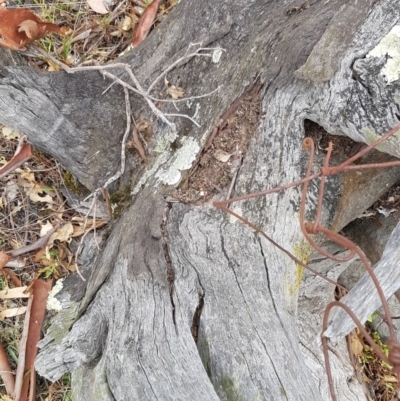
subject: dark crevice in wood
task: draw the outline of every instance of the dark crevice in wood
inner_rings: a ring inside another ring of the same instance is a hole
[[[199,301],[194,314],[191,328],[191,332],[193,336],[195,343],[197,343],[198,339],[200,323],[201,314],[203,309],[204,304],[204,300],[205,294],[203,293],[199,293]]]
[[[168,236],[166,228],[170,211],[172,206],[168,202],[164,212],[161,228],[162,236],[162,245],[165,259],[167,267],[167,279],[169,286],[169,291],[170,299],[172,307],[172,317],[174,325],[176,325],[175,312],[175,306],[173,297],[174,291],[174,282],[175,276],[168,248]]]
[[[338,164],[347,158],[357,153],[364,144],[354,141],[346,136],[334,135],[329,134],[325,129],[316,122],[306,119],[304,122],[305,137],[311,137],[314,141],[316,153],[322,152],[325,156],[330,140],[333,144],[332,160],[331,165]]]
[[[269,272],[268,267],[266,260],[267,260],[262,247],[261,240],[260,236],[257,236],[257,238],[264,264],[266,275],[266,283],[271,294],[272,294],[271,288],[271,284]],[[278,316],[279,316],[278,309],[273,296],[271,296],[271,300],[273,305],[273,307],[277,315]]]

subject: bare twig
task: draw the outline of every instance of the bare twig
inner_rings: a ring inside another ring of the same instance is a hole
[[[225,51],[224,49],[217,47],[219,48],[204,48],[200,47],[199,49],[178,59],[166,68],[153,82],[149,87],[146,93],[149,95],[154,88],[161,79],[163,78],[171,71],[183,62],[186,61],[186,62],[190,59],[194,57],[200,56],[205,57],[211,57],[211,54],[200,53],[200,52],[205,51],[212,52],[210,51],[218,50]],[[189,48],[194,45],[196,44],[191,44],[190,43]]]
[[[179,117],[188,119],[194,124],[198,127],[200,127],[200,125],[191,117],[185,114],[180,114],[168,113],[164,115],[166,116],[173,117]]]
[[[58,227],[55,227],[47,232],[44,236],[34,243],[14,250],[9,252],[10,256],[17,257],[25,253],[27,253],[37,249],[39,249],[45,246],[53,233],[57,230]]]

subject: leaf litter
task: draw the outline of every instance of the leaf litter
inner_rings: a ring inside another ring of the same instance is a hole
[[[53,281],[66,276],[75,270],[74,256],[69,249],[70,242],[94,228],[99,228],[107,223],[101,219],[90,219],[67,207],[61,190],[67,181],[72,187],[68,173],[50,157],[25,145],[23,135],[0,125],[0,173],[4,173],[0,190],[0,217],[3,223],[0,230],[0,338],[4,348],[0,347],[1,378],[6,385],[6,389],[0,388],[0,397],[5,400],[13,399],[15,390],[15,374],[18,369],[29,376],[19,388],[21,400],[26,401],[29,392],[35,392],[35,383],[40,384],[36,393],[44,394],[48,401],[63,400],[66,393],[70,398],[70,380],[66,377],[55,383],[49,384],[44,379],[36,380],[34,376],[33,361],[36,354],[36,343],[40,335],[41,319],[36,318],[45,314],[45,301]],[[52,71],[59,70],[58,66],[34,52],[28,45],[34,42],[44,51],[70,67],[101,64],[114,59],[142,41],[153,27],[161,22],[180,0],[159,0],[149,1],[139,0],[123,1],[116,4],[106,0],[74,1],[69,2],[41,0],[27,3],[20,1],[0,2],[0,13],[10,16],[9,25],[12,29],[11,48],[28,49],[21,53],[31,67]],[[184,89],[169,84],[165,93],[175,99],[184,96]],[[145,162],[147,157],[138,137],[134,135],[133,146],[137,148]],[[24,341],[26,366],[19,365],[18,356]],[[26,301],[33,292],[37,300],[30,303],[28,323],[24,321],[28,306]],[[0,30],[0,39],[10,40],[9,33]],[[23,13],[32,18],[20,18]],[[39,29],[47,25],[46,33]],[[50,34],[53,30],[60,35]],[[138,127],[140,137],[142,129]]]
[[[26,400],[29,392],[33,392],[36,381],[34,377],[33,362],[36,355],[36,344],[40,335],[41,321],[40,316],[44,316],[46,300],[54,279],[65,277],[75,270],[75,257],[69,249],[69,245],[73,239],[83,235],[94,226],[100,227],[107,222],[100,219],[86,219],[77,212],[68,208],[61,193],[65,171],[52,159],[40,152],[33,150],[30,158],[22,164],[9,170],[1,180],[0,193],[0,218],[2,222],[0,230],[0,337],[5,349],[0,349],[0,366],[11,366],[0,375],[6,384],[8,395],[12,395],[13,387],[10,381],[10,370],[13,374],[18,370],[17,366],[22,364],[17,360],[21,350],[22,329],[28,325],[26,332],[25,366],[22,366],[22,378],[29,369],[29,380],[25,379],[19,388],[21,400]],[[0,166],[7,166],[13,158],[21,136],[3,127],[0,134]],[[24,318],[28,310],[27,299],[34,294],[29,320]],[[7,394],[0,390],[0,397],[4,398]]]
[[[22,50],[34,41],[48,54],[70,67],[102,64],[115,59],[131,48],[139,45],[146,37],[152,28],[164,20],[172,8],[177,4],[178,0],[155,0],[151,1],[131,0],[118,1],[114,0],[92,0],[52,1],[40,0],[25,5],[22,1],[12,1],[0,5],[0,13],[7,13],[10,29],[5,30],[0,28],[0,45],[7,46],[11,49]],[[30,65],[51,71],[60,70],[58,66],[34,52],[28,46],[26,51],[20,54],[27,59]],[[36,26],[31,26],[33,22],[39,26],[45,27],[43,32]],[[34,17],[25,17],[23,13],[33,13]],[[50,32],[55,30],[56,36]]]

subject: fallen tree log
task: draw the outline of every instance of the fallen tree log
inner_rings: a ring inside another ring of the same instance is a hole
[[[64,285],[64,309],[43,341],[36,365],[39,373],[53,380],[73,370],[73,391],[75,400],[327,400],[329,396],[321,350],[306,333],[297,334],[297,329],[306,330],[308,325],[296,323],[302,268],[247,227],[212,207],[210,201],[193,204],[171,202],[176,185],[188,178],[183,171],[190,169],[212,133],[221,134],[233,118],[238,127],[252,127],[238,111],[241,102],[234,102],[250,87],[250,99],[260,110],[255,132],[242,131],[243,137],[252,135],[235,186],[235,194],[251,193],[300,179],[304,171],[306,156],[301,148],[305,119],[314,121],[333,134],[345,135],[360,142],[370,143],[398,122],[399,83],[388,78],[386,56],[367,56],[400,20],[400,11],[395,0],[382,0],[373,6],[370,2],[332,0],[328,2],[220,1],[183,0],[165,21],[141,45],[118,61],[128,64],[143,88],[149,88],[176,60],[183,60],[167,73],[169,82],[184,89],[190,100],[178,104],[179,113],[170,102],[161,106],[171,125],[154,115],[141,94],[131,94],[130,101],[135,119],[152,121],[153,133],[148,145],[148,163],[145,167],[138,155],[128,157],[128,168],[118,185],[128,187],[132,202],[113,225],[97,257],[90,245],[81,257],[87,282]],[[97,71],[46,73],[7,64],[0,68],[0,122],[28,135],[29,141],[57,158],[77,179],[91,190],[101,187],[120,167],[121,141],[126,128],[126,110],[123,89],[117,83],[105,92],[112,82]],[[313,251],[303,238],[298,223],[300,189],[239,203],[232,206],[302,260],[309,260]],[[332,362],[339,400],[365,400],[362,387],[353,379],[344,351]],[[328,192],[329,204],[323,217],[327,225],[338,220],[340,180],[334,181]],[[380,148],[395,157],[400,153],[396,138]],[[200,47],[212,49],[208,56],[184,57]],[[117,67],[113,73],[127,82],[127,72]],[[172,117],[167,114],[191,115],[198,125],[188,118]],[[155,87],[157,94],[163,89],[162,80]],[[339,231],[348,221],[342,220]]]

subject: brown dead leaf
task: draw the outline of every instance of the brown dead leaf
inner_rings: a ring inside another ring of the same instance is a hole
[[[25,170],[22,170],[20,173],[20,177],[24,179],[29,183],[31,184],[35,184],[36,182],[35,176],[33,172],[32,173],[28,167],[25,172]]]
[[[71,219],[73,223],[73,233],[70,237],[77,237],[84,234],[87,231],[93,228],[93,219],[91,219],[87,220],[85,229],[85,222],[83,218],[79,217],[74,217]],[[101,227],[108,223],[104,220],[100,219],[96,219],[95,224],[96,229]]]
[[[122,30],[125,31],[129,31],[132,27],[133,26],[132,24],[133,22],[130,16],[126,15],[124,18],[122,25]]]
[[[17,276],[11,270],[7,268],[3,268],[2,271],[3,276],[6,278],[7,278],[11,279],[16,287],[21,287],[21,282]]]
[[[14,375],[11,368],[9,364],[7,355],[2,345],[0,343],[0,375],[6,388],[7,393],[11,396],[10,401],[14,397],[15,393],[15,380]],[[6,400],[2,394],[2,399]]]
[[[133,36],[132,42],[132,46],[135,47],[139,45],[147,36],[154,22],[155,18],[157,14],[159,4],[161,0],[153,0],[151,4],[146,8],[144,12],[140,18]]]
[[[0,320],[3,320],[8,317],[12,317],[23,314],[25,313],[27,308],[25,307],[21,307],[17,308],[12,308],[4,310],[0,312]]]
[[[46,258],[46,253],[45,249],[41,249],[34,255],[33,260],[35,263],[39,263],[45,266],[46,266],[51,262],[47,259]]]
[[[17,154],[15,154],[11,160],[5,165],[1,168],[0,169],[0,178],[2,178],[20,166],[26,161],[30,159],[32,157],[31,146],[30,144],[26,143],[22,146],[22,147]],[[2,39],[0,39],[0,47],[2,44]],[[1,30],[1,25],[0,28],[0,34],[2,33]],[[0,13],[0,21],[1,19],[1,11]]]
[[[33,295],[33,299],[29,321],[29,327],[28,336],[26,344],[25,364],[24,373],[24,378],[28,371],[34,372],[34,361],[36,357],[38,349],[37,348],[37,344],[41,336],[41,328],[45,313],[47,297],[52,287],[52,280],[43,281],[45,280],[36,279],[31,288],[31,291]],[[31,380],[24,380],[20,398],[22,400],[26,400],[28,394],[29,384],[34,387],[35,383],[31,374],[30,377]],[[34,388],[31,387],[31,393],[35,393]]]
[[[214,158],[219,161],[223,163],[225,163],[229,160],[232,155],[224,151],[219,149],[220,150],[216,150],[214,154]]]
[[[48,242],[48,247],[51,247],[55,240],[59,240],[61,242],[70,242],[74,230],[73,226],[71,222],[68,222],[56,230],[51,236]]]
[[[170,85],[170,82],[165,78],[164,77],[164,82],[167,92],[173,99],[177,99],[182,97],[183,96],[185,92],[184,92],[183,88],[174,86],[175,85]]]
[[[132,140],[133,145],[138,151],[145,164],[147,164],[148,159],[147,158],[146,153],[141,142],[139,138],[138,131],[137,127],[133,127],[132,132],[133,142]]]
[[[363,344],[359,338],[358,336],[352,336],[351,338],[350,347],[352,352],[355,357],[362,355],[364,348]]]
[[[6,265],[10,258],[2,249],[0,252],[0,270]]]
[[[62,29],[58,25],[51,23],[42,21],[33,13],[28,8],[10,9],[0,7],[0,18],[1,22],[0,29],[0,34],[2,37],[0,40],[0,46],[4,47],[11,50],[26,50],[25,46],[30,44],[35,40],[42,38],[52,32],[62,33]]]
[[[183,89],[181,87],[177,87],[173,85],[172,85],[167,88],[168,95],[169,94],[174,100],[183,97],[184,93],[185,93]]]

